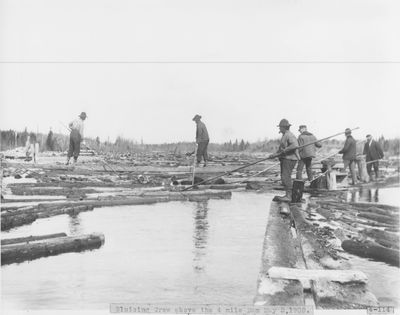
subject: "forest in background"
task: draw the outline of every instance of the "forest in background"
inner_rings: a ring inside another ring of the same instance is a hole
[[[105,153],[128,153],[151,152],[166,152],[170,153],[183,154],[194,150],[194,142],[185,142],[154,144],[147,144],[130,139],[119,137],[113,142],[107,141],[102,141],[99,137],[86,139],[87,146],[98,152]],[[26,129],[21,132],[13,130],[1,130],[1,135],[0,150],[4,151],[19,147],[24,147],[29,137],[31,141],[38,142],[40,146],[40,151],[53,151],[62,152],[68,149],[69,139],[68,135],[49,132],[49,134],[35,133]],[[262,141],[250,142],[243,139],[237,139],[222,143],[209,143],[209,152],[276,152],[279,145],[279,139],[269,139],[267,138]],[[400,138],[390,139],[385,139],[382,135],[378,140],[382,146],[384,152],[391,156],[400,154]],[[328,152],[334,149],[338,149],[342,147],[344,142],[344,136],[324,141],[322,151]],[[363,143],[358,143],[359,149],[361,149]]]

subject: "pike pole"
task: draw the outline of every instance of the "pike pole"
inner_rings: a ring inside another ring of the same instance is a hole
[[[265,158],[256,161],[245,165],[222,174],[202,181],[194,185],[189,186],[181,191],[185,191],[194,188],[194,187],[207,182],[223,177],[223,176],[231,174],[231,173],[248,167],[259,163],[268,160],[276,158],[287,152],[303,148],[307,146],[316,144],[317,143],[322,142],[337,136],[344,134],[346,132],[341,132],[318,140],[317,140],[304,145],[298,146],[289,150],[284,150],[278,153],[272,154]],[[359,127],[354,128],[350,130],[353,131],[359,129]]]

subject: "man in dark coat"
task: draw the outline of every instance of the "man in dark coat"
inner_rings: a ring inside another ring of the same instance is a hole
[[[348,128],[346,128],[345,131],[346,140],[343,149],[338,152],[343,155],[344,170],[345,172],[348,166],[350,169],[352,179],[352,183],[353,185],[357,184],[357,179],[355,166],[356,164],[356,142],[354,138],[353,138],[351,134],[351,130]]]
[[[287,119],[282,119],[278,125],[280,132],[282,136],[277,154],[279,154],[280,165],[281,171],[281,179],[286,193],[285,196],[278,197],[278,201],[283,201],[290,202],[292,199],[292,180],[291,175],[294,168],[299,158],[297,147],[298,147],[298,142],[296,138],[293,133],[289,130],[291,125]]]
[[[197,155],[197,165],[198,167],[200,163],[203,157],[204,160],[204,167],[206,167],[208,158],[207,152],[207,148],[209,143],[209,137],[207,129],[205,125],[201,120],[201,116],[196,114],[192,120],[195,121],[196,125],[196,134],[197,152],[196,157]]]
[[[367,169],[368,174],[371,179],[372,171],[372,167],[374,168],[375,176],[375,180],[377,180],[379,176],[379,160],[383,158],[384,156],[383,151],[379,142],[375,141],[372,137],[371,135],[367,135],[366,138],[367,140],[364,146],[363,154],[366,155]]]
[[[306,171],[308,179],[311,182],[313,179],[312,168],[311,170],[312,160],[316,154],[316,147],[319,148],[322,146],[320,143],[316,142],[317,141],[316,137],[311,133],[307,131],[307,127],[304,125],[300,125],[299,128],[300,135],[298,138],[298,143],[300,147],[309,143],[315,142],[317,143],[310,145],[306,146],[300,149],[299,148],[300,159],[298,163],[296,175],[296,179],[302,180],[302,175],[304,164],[306,167]]]

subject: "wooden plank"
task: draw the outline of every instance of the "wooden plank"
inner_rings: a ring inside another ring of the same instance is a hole
[[[355,270],[341,270],[309,269],[286,268],[284,267],[273,267],[268,270],[268,275],[272,278],[276,279],[299,280],[324,280],[333,281],[341,283],[351,283],[349,282],[368,283],[368,278],[363,272]]]
[[[41,240],[67,236],[67,234],[65,233],[54,233],[56,234],[51,234],[35,236],[21,237],[18,238],[4,239],[1,240],[1,245],[9,245],[13,244],[29,242]]]

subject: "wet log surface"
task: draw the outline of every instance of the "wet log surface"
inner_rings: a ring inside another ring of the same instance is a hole
[[[291,221],[288,216],[280,214],[280,204],[275,202],[271,202],[270,210],[263,247],[262,263],[260,280],[258,284],[258,290],[256,299],[257,303],[261,303],[267,305],[304,305],[304,301],[303,288],[301,282],[297,280],[273,279],[268,276],[268,270],[275,266],[292,268],[297,267],[297,255],[295,249],[298,245],[292,236],[291,229]]]
[[[334,237],[333,229],[316,227],[304,218],[302,207],[293,203],[290,207],[291,213],[294,219],[295,225],[301,244],[303,255],[307,269],[341,269],[350,267],[341,261],[335,250],[330,247],[329,240]],[[377,305],[377,299],[372,293],[368,291],[366,285],[357,281],[345,283],[341,283],[327,279],[319,279],[312,282],[312,287],[315,303],[318,307],[330,309],[335,308],[362,308]]]
[[[25,243],[20,243],[1,246],[1,264],[3,265],[22,262],[28,260],[33,260],[38,258],[57,255],[70,252],[80,252],[82,251],[100,248],[104,243],[104,234],[90,234],[86,235],[53,238]]]
[[[343,240],[342,245],[343,249],[352,254],[357,255],[361,257],[370,258],[379,261],[385,262],[394,266],[400,267],[399,258],[400,260],[400,251],[395,249],[388,248],[378,244],[372,241],[366,240],[362,241],[352,240]]]
[[[35,241],[48,239],[61,237],[65,237],[68,235],[65,233],[54,233],[56,234],[51,234],[35,236],[21,237],[18,238],[4,239],[1,240],[1,245],[7,245],[21,243],[30,242]]]

